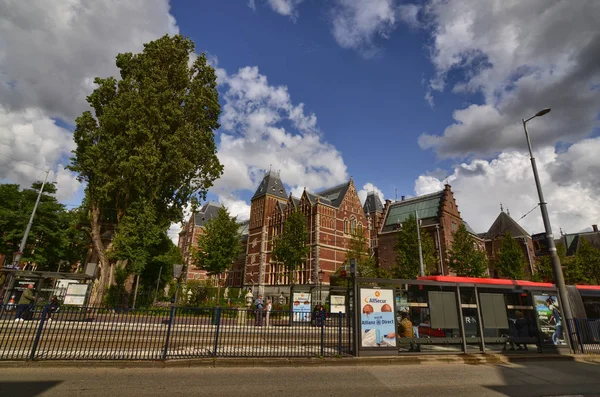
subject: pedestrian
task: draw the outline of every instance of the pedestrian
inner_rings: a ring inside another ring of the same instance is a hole
[[[48,320],[46,321],[52,321],[52,316],[57,312],[58,312],[60,304],[58,300],[57,296],[53,296],[48,306],[48,312],[47,310],[48,316]]]
[[[31,316],[31,310],[35,301],[35,298],[33,290],[34,288],[33,284],[29,284],[26,290],[24,290],[20,298],[18,303],[16,312],[15,321],[20,321],[29,320]]]
[[[264,302],[261,294],[257,296],[259,297],[255,300],[254,304],[256,311],[255,322],[255,326],[262,326],[262,318],[263,314]]]
[[[270,299],[267,300],[266,311],[266,317],[265,315],[266,321],[266,326],[269,327],[270,313],[272,309],[272,303]]]

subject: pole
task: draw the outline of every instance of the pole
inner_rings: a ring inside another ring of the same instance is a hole
[[[18,267],[24,251],[27,241],[33,222],[34,217],[43,192],[43,189],[47,181],[50,170],[47,170],[45,178],[39,191],[38,196],[31,214],[30,219],[28,223],[22,240],[19,249],[14,258],[13,267]]]
[[[162,265],[159,269],[159,274],[157,280],[155,292],[154,299],[154,303],[156,303],[158,292],[160,280],[162,272]]]
[[[418,245],[419,257],[420,269],[420,273],[421,277],[425,276],[423,260],[422,248],[421,244],[420,227],[419,221],[418,214],[417,210],[415,210],[416,225],[417,231]]]
[[[573,349],[572,336],[573,338],[572,327],[572,313],[563,273],[554,240],[546,205],[538,173],[535,159],[533,155],[530,139],[526,124],[526,120],[522,120],[529,151],[535,181],[540,203],[540,208],[544,225],[551,258],[555,282],[557,286],[562,306],[562,313],[565,317],[564,320],[568,334],[567,341],[571,350]]]

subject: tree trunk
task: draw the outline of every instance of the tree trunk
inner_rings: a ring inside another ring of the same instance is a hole
[[[99,275],[95,286],[96,288],[91,297],[90,302],[91,305],[96,305],[101,303],[101,300],[108,282],[109,268],[109,262],[106,256],[106,249],[102,241],[101,227],[99,219],[101,210],[98,204],[94,203],[91,208],[91,233],[92,243],[98,257],[98,269]]]

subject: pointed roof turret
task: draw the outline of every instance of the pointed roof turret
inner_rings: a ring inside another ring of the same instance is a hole
[[[501,236],[507,231],[514,237],[530,237],[529,233],[523,229],[520,225],[505,212],[500,212],[500,213],[488,231],[485,235],[486,238],[491,239],[496,237]]]
[[[375,212],[383,212],[383,205],[380,198],[379,197],[375,192],[369,192],[367,195],[363,208],[365,214],[369,214]]]
[[[266,172],[264,177],[256,191],[251,200],[253,200],[267,194],[286,200],[288,198],[287,193],[283,184],[280,178],[279,172],[271,171]]]

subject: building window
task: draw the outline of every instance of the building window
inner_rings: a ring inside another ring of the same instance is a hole
[[[360,223],[358,225],[358,234],[363,234],[363,225],[364,224]]]
[[[454,222],[452,222],[452,232],[456,232],[458,227],[456,226],[458,225]]]
[[[356,220],[353,216],[350,221],[350,231],[353,235],[356,231]]]
[[[344,233],[348,233],[349,231],[348,219],[344,219]]]

